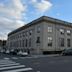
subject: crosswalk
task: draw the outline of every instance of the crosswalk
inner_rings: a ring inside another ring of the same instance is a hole
[[[3,58],[5,59],[0,59],[0,72],[25,72],[28,71],[26,72],[31,71],[34,70],[30,67],[28,68],[27,69],[25,65],[21,65],[20,63],[17,63],[7,58]]]

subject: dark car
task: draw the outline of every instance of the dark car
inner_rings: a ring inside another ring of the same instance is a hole
[[[72,55],[72,48],[68,49],[64,49],[62,52],[62,55],[65,55],[63,56],[68,55]]]
[[[11,53],[9,54],[13,55],[17,55],[17,52],[14,50],[9,52]]]

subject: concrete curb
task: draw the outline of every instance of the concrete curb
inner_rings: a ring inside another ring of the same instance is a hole
[[[51,55],[31,55],[31,57],[56,57],[61,55],[58,54],[55,54]]]
[[[55,55],[33,55],[25,57],[21,57],[19,58],[26,59],[36,58],[40,58],[49,57],[59,57],[61,55],[57,54],[53,54]]]

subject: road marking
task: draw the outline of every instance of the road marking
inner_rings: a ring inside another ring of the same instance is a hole
[[[0,65],[0,67],[8,66],[19,65],[19,63],[14,63],[16,64],[12,64]]]
[[[16,57],[12,57],[12,59],[19,59]]]
[[[8,59],[4,59],[6,60],[0,60],[0,72],[17,72],[28,71],[33,70],[31,67],[25,68],[25,65],[20,65],[20,63],[17,63],[12,61]]]
[[[41,71],[36,71],[39,72]]]
[[[13,64],[17,62],[10,61],[6,61],[4,62],[0,62],[0,64],[9,64],[7,63]]]
[[[32,57],[18,57],[21,59],[30,59],[34,57]]]
[[[34,70],[31,68],[24,68],[22,69],[18,69],[6,71],[2,71],[5,72],[18,72],[25,71]]]
[[[0,70],[11,69],[16,68],[25,67],[25,65],[21,65],[17,66],[7,67],[0,68]]]
[[[1,64],[6,64],[10,63],[13,64],[17,62],[2,62],[4,63],[0,63]]]
[[[2,59],[4,60],[0,60],[0,62],[10,61],[12,60],[8,60]]]
[[[11,58],[3,58],[7,60]]]

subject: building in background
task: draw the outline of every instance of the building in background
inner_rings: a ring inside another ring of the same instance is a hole
[[[5,51],[6,49],[6,40],[3,40],[2,43],[2,47]]]
[[[2,40],[0,40],[0,52],[2,48]]]
[[[0,40],[0,51],[6,50],[6,40]]]
[[[10,50],[20,50],[25,51],[31,54],[43,54],[52,53],[56,53],[60,52],[66,48],[72,48],[72,23],[71,23],[64,21],[49,17],[45,16],[43,16],[31,22],[26,25],[15,30],[8,34],[7,44],[7,48]]]

